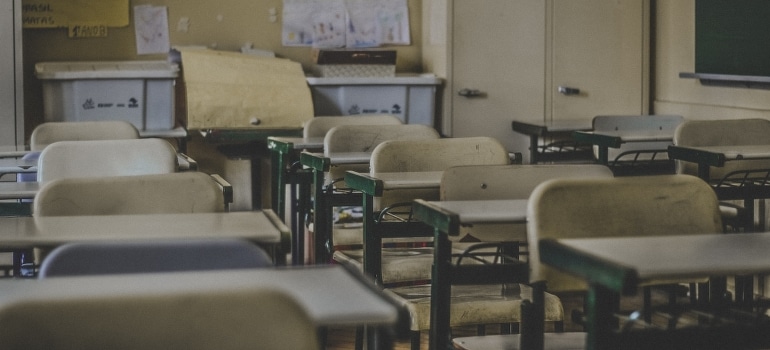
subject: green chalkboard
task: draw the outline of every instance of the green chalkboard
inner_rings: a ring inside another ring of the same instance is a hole
[[[696,34],[695,43],[695,73],[758,76],[770,76],[770,0],[696,0],[695,27]]]

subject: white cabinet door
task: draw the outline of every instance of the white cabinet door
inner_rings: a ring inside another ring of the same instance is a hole
[[[552,70],[547,91],[552,94],[552,118],[557,119],[584,119],[603,114],[642,114],[647,111],[648,57],[648,29],[649,17],[647,0],[554,0],[552,4],[552,53],[550,57]],[[578,95],[559,93],[560,87],[579,89]]]
[[[0,147],[7,149],[3,146],[13,146],[23,144],[23,122],[22,73],[21,49],[20,0],[0,1],[0,49],[0,86]]]
[[[512,131],[511,120],[545,121],[552,119],[585,119],[601,114],[641,114],[647,112],[649,0],[483,0],[451,0],[451,57],[450,86],[452,136],[458,137],[483,135],[497,137],[509,150],[527,154],[528,138]],[[558,86],[580,89],[579,94],[567,95],[558,93]],[[470,96],[460,96],[461,91],[470,92]]]
[[[511,124],[513,118],[533,120],[543,120],[545,107],[544,93],[545,73],[544,59],[545,45],[545,2],[541,0],[457,0],[453,2],[452,54],[451,87],[454,91],[449,92],[452,103],[452,137],[489,136],[498,138],[510,150],[526,150],[528,140],[513,138]],[[462,89],[471,91],[478,90],[479,96],[459,96]]]

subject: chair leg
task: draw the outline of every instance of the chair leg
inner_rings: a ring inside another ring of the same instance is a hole
[[[355,334],[355,349],[358,350],[363,350],[363,349],[364,327],[360,326],[356,327]]]
[[[413,331],[411,332],[410,341],[410,346],[411,350],[420,350],[421,337],[419,336],[421,335],[419,331]]]
[[[648,323],[648,324],[651,323],[651,316],[652,318],[651,307],[652,300],[651,293],[651,287],[647,286],[643,288],[643,317],[644,321]]]

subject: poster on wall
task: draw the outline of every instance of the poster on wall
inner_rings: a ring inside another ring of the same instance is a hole
[[[125,27],[129,25],[129,0],[22,0],[22,24],[24,28],[68,28],[69,37],[106,37],[108,27]]]
[[[309,46],[317,48],[358,48],[375,47],[385,45],[410,45],[410,32],[407,0],[284,0],[282,40],[284,46]]]

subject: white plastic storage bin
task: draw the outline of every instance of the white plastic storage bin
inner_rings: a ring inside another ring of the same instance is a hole
[[[395,77],[343,77],[307,78],[312,93],[315,116],[322,116],[370,114],[392,114],[400,118],[404,123],[434,126],[436,107],[436,98],[437,90],[442,80],[434,76],[397,76]]]
[[[104,61],[100,62],[46,62],[35,64],[36,77],[42,80],[43,89],[44,121],[77,121],[122,120],[130,122],[140,130],[166,130],[174,128],[174,82],[179,70],[177,65],[163,61]]]

